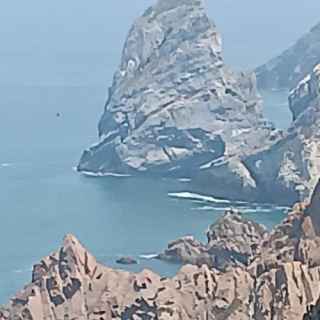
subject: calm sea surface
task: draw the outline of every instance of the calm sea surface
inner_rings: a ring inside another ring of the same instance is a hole
[[[0,303],[4,303],[31,278],[31,266],[43,257],[58,248],[65,234],[73,233],[102,261],[113,267],[116,258],[122,255],[138,256],[156,253],[165,248],[168,242],[186,234],[191,234],[204,240],[204,233],[208,225],[214,222],[230,204],[218,205],[213,201],[195,201],[191,199],[170,198],[167,193],[188,191],[187,185],[173,181],[130,178],[86,178],[74,172],[73,168],[77,163],[83,149],[96,140],[96,125],[104,104],[107,85],[97,84],[90,80],[85,84],[76,82],[79,77],[77,72],[82,72],[81,79],[88,69],[88,80],[95,79],[94,66],[98,69],[101,62],[97,58],[95,64],[91,63],[91,69],[82,60],[74,60],[67,57],[56,60],[57,68],[51,67],[52,80],[39,82],[41,75],[32,73],[32,65],[38,63],[37,72],[47,72],[40,68],[49,62],[24,57],[26,61],[11,56],[6,58],[8,63],[0,65],[0,69],[8,74],[7,81],[1,78],[0,89],[0,143],[1,147],[0,160],[0,203],[1,207],[0,240]],[[278,126],[287,127],[289,114],[285,105],[286,93],[262,93],[266,99],[266,113]],[[248,205],[241,209],[249,216],[269,227],[281,221],[285,213],[281,208],[272,208]],[[131,270],[140,270],[146,266],[165,275],[172,275],[180,266],[142,259],[137,267],[127,267]],[[30,81],[14,81],[9,74],[9,66],[16,61],[24,70],[24,74],[30,70]],[[68,81],[64,83],[64,78],[55,74],[60,67],[68,73]]]

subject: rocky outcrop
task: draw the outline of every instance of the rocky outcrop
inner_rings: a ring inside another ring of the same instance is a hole
[[[199,174],[194,181],[202,190],[209,190],[216,196],[233,198],[245,200],[267,202],[288,205],[309,198],[317,182],[320,172],[319,158],[320,154],[320,137],[319,133],[320,117],[320,97],[319,93],[320,83],[320,68],[318,65],[309,76],[291,91],[290,104],[295,120],[290,127],[287,132],[283,133],[282,137],[273,144],[250,155],[228,159],[223,162],[214,163]]]
[[[116,260],[117,265],[118,264],[127,265],[131,265],[138,264],[138,261],[135,259],[131,257],[120,257],[120,258]]]
[[[77,319],[106,320],[117,319],[121,320],[142,319],[156,320],[179,319],[191,320],[198,319],[249,319],[251,314],[250,303],[254,281],[248,273],[236,268],[225,273],[211,270],[207,267],[185,266],[173,279],[163,278],[150,271],[146,270],[139,274],[113,270],[99,264],[79,242],[74,236],[67,236],[61,249],[52,255],[44,259],[34,267],[32,283],[26,287],[12,299],[7,311],[0,313],[0,319],[31,319],[35,320],[56,319]]]
[[[187,264],[189,263],[201,266],[203,263],[219,270],[225,270],[231,266],[247,266],[256,253],[259,246],[263,239],[267,234],[266,229],[262,226],[244,218],[238,211],[231,210],[226,212],[222,218],[208,228],[207,234],[208,244],[203,244],[192,237],[184,237],[170,243],[165,251],[158,256],[159,259]]]
[[[256,72],[259,88],[268,89],[278,89],[285,88],[290,89],[296,86],[306,75],[311,73],[315,65],[317,65],[320,61],[320,23],[310,30],[310,32],[305,35],[292,46],[288,50],[284,51],[281,55],[273,59],[264,65],[257,68]]]
[[[301,113],[291,126],[283,139],[265,150],[249,157],[244,160],[244,164],[248,168],[256,183],[258,190],[270,195],[270,199],[277,199],[277,195],[285,199],[300,200],[310,197],[320,174],[319,158],[320,154],[320,138],[319,133],[320,117],[320,109],[319,96],[316,96],[304,107],[305,111]],[[316,85],[319,86],[319,80]]]
[[[245,220],[237,213],[228,213],[216,224],[210,227],[208,233],[208,243],[233,252],[237,252],[251,257],[247,263],[231,264],[221,272],[207,265],[205,260],[201,266],[186,265],[172,278],[163,278],[147,269],[137,274],[111,269],[99,263],[80,243],[74,236],[68,235],[60,249],[34,266],[31,283],[13,298],[8,306],[0,308],[0,320],[22,319],[35,320],[57,319],[110,320],[114,319],[125,320],[137,319],[152,320],[182,319],[187,320],[243,320],[316,319],[318,307],[317,302],[320,295],[320,261],[317,250],[320,238],[317,233],[319,226],[316,218],[320,211],[319,202],[320,182],[313,195],[311,204],[302,203],[295,206],[285,221],[268,234],[259,226]],[[188,238],[184,241],[196,253],[202,254],[202,250],[194,239]]]
[[[315,102],[319,100],[320,92],[320,64],[315,66],[311,73],[306,76],[290,93],[289,99],[289,103],[290,109],[293,115],[293,120],[296,120],[306,109],[315,104]]]
[[[215,25],[211,22],[206,14],[201,0],[160,0],[150,8],[134,24],[129,33],[123,51],[120,67],[115,74],[113,84],[109,91],[109,97],[99,124],[100,141],[84,153],[77,170],[86,173],[101,175],[111,172],[126,174],[152,173],[164,175],[186,175],[190,176],[202,166],[225,155],[244,154],[268,144],[273,128],[263,117],[260,98],[256,90],[255,76],[242,73],[233,73],[224,64],[221,51],[221,40]]]

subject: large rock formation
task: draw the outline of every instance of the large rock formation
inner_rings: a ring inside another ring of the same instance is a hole
[[[288,205],[306,198],[310,197],[320,175],[320,136],[319,132],[320,120],[320,66],[316,66],[311,74],[298,84],[297,88],[292,90],[290,96],[290,105],[295,119],[287,132],[283,133],[282,137],[273,144],[246,156],[229,158],[222,162],[218,162],[203,170],[194,180],[195,184],[204,190],[209,190],[216,196],[234,198],[252,201],[269,202]]]
[[[256,185],[260,191],[264,191],[270,195],[274,194],[276,199],[278,195],[284,198],[294,200],[302,199],[310,196],[315,186],[320,175],[320,166],[319,162],[320,152],[320,142],[319,127],[320,123],[319,76],[319,68],[315,68],[306,83],[300,83],[298,87],[292,91],[290,99],[294,116],[296,119],[292,124],[284,138],[265,150],[245,159],[244,164],[250,171],[251,176],[255,178]]]
[[[201,166],[225,155],[244,154],[268,143],[272,128],[263,117],[260,98],[257,94],[254,75],[237,74],[230,71],[224,64],[221,52],[221,40],[215,25],[207,17],[201,0],[158,0],[156,4],[150,8],[134,24],[129,33],[123,51],[120,67],[116,73],[99,127],[100,141],[84,153],[78,167],[79,171],[99,175],[110,172],[135,174],[145,172],[175,175],[181,173],[190,175]]]
[[[292,46],[281,54],[281,55],[273,59],[264,65],[257,68],[256,72],[259,88],[268,89],[273,89],[286,88],[290,89],[296,86],[306,75],[311,73],[314,66],[320,62],[320,23],[310,30],[310,32],[305,35]]]
[[[223,271],[219,271],[204,264],[200,266],[190,265],[184,266],[173,279],[163,278],[147,269],[138,274],[114,270],[100,264],[79,242],[74,236],[70,235],[66,237],[60,250],[45,258],[33,267],[32,282],[13,298],[8,306],[0,308],[0,320],[47,320],[51,319],[108,320],[116,319],[123,320],[165,320],[169,319],[184,320],[266,320],[317,319],[317,302],[320,295],[320,256],[319,251],[320,237],[318,233],[319,227],[317,218],[320,213],[319,201],[320,182],[312,198],[311,204],[298,204],[284,221],[269,234],[262,237],[257,237],[254,223],[249,227],[248,223],[237,216],[231,217],[230,214],[209,230],[209,241],[229,249],[247,252],[253,256],[246,265],[231,265]],[[225,235],[227,225],[237,225],[236,230],[230,230],[230,238]],[[246,230],[244,237],[240,237],[240,230]],[[248,238],[248,246],[243,242]]]
[[[149,320],[182,319],[186,320],[203,319],[250,319],[250,301],[254,284],[252,278],[248,273],[236,268],[225,273],[218,272],[207,267],[186,266],[172,279],[163,278],[152,272],[146,270],[139,274],[135,274],[110,269],[98,263],[74,236],[67,236],[61,249],[52,255],[44,259],[34,267],[32,283],[26,287],[11,300],[10,306],[0,313],[0,320],[15,319],[42,320],[52,319],[107,320],[117,319],[126,320],[140,319]]]

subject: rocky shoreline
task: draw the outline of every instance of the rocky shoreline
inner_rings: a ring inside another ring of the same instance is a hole
[[[60,249],[34,266],[32,276],[32,282],[13,298],[8,306],[0,308],[0,320],[26,319],[30,320],[47,319],[92,319],[96,320],[167,319],[203,320],[212,319],[235,320],[318,319],[309,317],[315,313],[320,295],[320,256],[318,249],[320,242],[320,181],[314,192],[310,203],[297,203],[284,221],[268,233],[263,227],[243,218],[239,212],[229,211],[215,224],[208,229],[208,246],[203,245],[191,238],[184,238],[171,244],[162,257],[189,263],[183,267],[173,278],[164,278],[147,269],[138,274],[111,269],[99,263],[81,244],[73,235],[67,235]]]

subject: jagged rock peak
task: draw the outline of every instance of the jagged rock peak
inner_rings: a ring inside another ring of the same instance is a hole
[[[255,76],[242,73],[237,74],[230,71],[224,64],[221,52],[221,38],[215,27],[206,14],[202,1],[171,1],[160,0],[133,24],[124,46],[120,66],[115,75],[103,116],[99,124],[100,142],[84,152],[77,170],[82,172],[99,175],[111,172],[136,174],[146,172],[175,175],[177,171],[183,175],[191,175],[203,165],[223,156],[245,152],[267,143],[271,128],[263,117],[260,98],[256,90]]]
[[[156,4],[147,11],[146,11],[145,15],[147,15],[151,10],[157,13],[157,14],[172,10],[177,8],[180,7],[186,6],[199,9],[203,9],[203,1],[201,0],[157,0]]]

